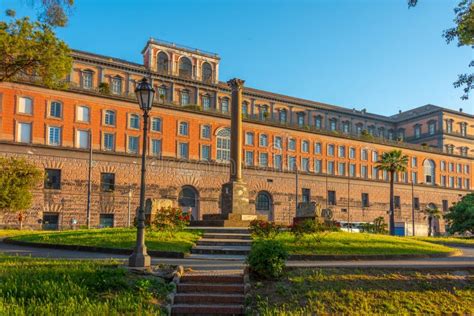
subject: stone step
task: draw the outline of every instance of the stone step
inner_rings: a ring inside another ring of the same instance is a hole
[[[243,275],[237,275],[221,274],[223,275],[215,274],[186,274],[180,278],[180,283],[212,283],[210,284],[221,283],[219,284],[226,283],[235,284],[243,282]]]
[[[189,227],[186,229],[191,230],[198,230],[203,231],[206,233],[212,233],[237,234],[249,234],[249,230],[246,228],[239,227],[235,227],[229,226],[231,227],[216,227],[204,226],[201,226],[197,227]]]
[[[214,304],[218,305],[227,304],[243,304],[245,297],[243,294],[212,294],[206,293],[202,294],[200,293],[196,294],[192,293],[177,293],[174,298],[174,304],[188,304],[209,305]]]
[[[177,293],[210,293],[219,294],[223,293],[230,294],[244,294],[244,287],[243,283],[215,284],[190,283],[179,283],[177,286]]]
[[[235,239],[244,240],[251,240],[251,238],[250,234],[246,233],[247,234],[229,233],[215,233],[211,232],[213,233],[204,233],[203,235],[203,239],[230,239],[237,240]]]
[[[199,240],[195,243],[199,246],[250,246],[251,244],[251,240],[233,239],[211,239],[203,238]]]
[[[250,246],[196,246],[191,249],[191,253],[194,254],[215,254],[236,255],[247,255],[250,251]]]
[[[222,262],[235,262],[235,267],[238,268],[242,268],[243,262],[246,258],[246,255],[235,255],[215,254],[191,254],[186,257],[189,259],[194,259],[206,261],[213,260],[221,261],[220,262],[215,264],[215,267],[220,266],[218,267],[222,268]],[[203,267],[200,268],[203,269]]]
[[[224,305],[206,305],[184,304],[177,304],[172,306],[171,311],[171,315],[195,315],[193,316],[200,315],[244,315],[244,307],[242,304]]]

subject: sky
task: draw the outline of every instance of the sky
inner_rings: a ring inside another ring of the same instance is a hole
[[[462,89],[455,89],[452,84],[457,78],[457,74],[469,71],[468,65],[474,54],[474,50],[466,47],[460,48],[454,43],[447,45],[442,35],[443,30],[453,26],[453,9],[459,0],[420,0],[417,7],[408,9],[406,0],[190,0],[139,0],[76,0],[68,27],[57,29],[57,34],[72,48],[142,63],[141,51],[150,37],[217,53],[221,58],[219,78],[223,82],[235,77],[244,79],[246,86],[282,94],[351,108],[362,109],[378,114],[389,115],[427,104],[433,104],[474,114],[474,95],[467,101],[460,100]],[[15,9],[18,16],[28,15],[35,16],[35,10],[28,5],[32,0],[0,0],[0,10]]]

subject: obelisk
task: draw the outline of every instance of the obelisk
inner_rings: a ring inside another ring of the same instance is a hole
[[[231,152],[230,177],[229,182],[223,185],[222,190],[222,213],[230,220],[239,220],[248,221],[256,218],[256,213],[254,209],[249,207],[249,200],[247,187],[242,177],[242,145],[243,141],[242,120],[242,92],[244,81],[235,77],[227,82],[231,89]]]

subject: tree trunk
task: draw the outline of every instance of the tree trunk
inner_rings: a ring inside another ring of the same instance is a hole
[[[390,200],[389,219],[389,227],[390,235],[394,236],[395,234],[395,226],[394,207],[394,173],[392,170],[390,173]]]
[[[428,217],[428,236],[431,237],[432,235],[432,217]]]

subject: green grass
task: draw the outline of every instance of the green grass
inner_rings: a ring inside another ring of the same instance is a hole
[[[384,235],[361,233],[335,232],[305,235],[303,239],[299,241],[295,239],[293,235],[287,232],[278,235],[276,238],[282,241],[290,254],[323,255],[389,255],[412,254],[426,254],[447,253],[453,251],[453,249],[443,246],[403,237],[396,237]]]
[[[299,269],[290,271],[287,276],[278,281],[259,282],[253,281],[252,288],[250,295],[253,299],[249,302],[253,315],[323,315],[327,314],[350,315],[420,315],[459,314],[472,315],[474,311],[474,275],[472,270],[449,272],[445,271],[427,270],[414,271],[406,270],[373,269],[369,270],[351,269]]]
[[[41,233],[44,231],[21,230],[13,229],[0,229],[0,238],[5,237],[10,237],[28,234],[32,234]]]
[[[133,274],[129,272],[116,261],[95,261],[38,259],[26,257],[17,257],[0,255],[0,315],[166,315],[163,304],[168,293],[172,290],[173,286],[159,278]]]
[[[98,229],[84,230],[68,231],[49,233],[39,233],[23,235],[18,235],[12,239],[33,242],[69,245],[79,245],[129,249],[133,249],[136,241],[136,229],[120,228],[112,228],[108,229]],[[200,238],[201,231],[181,231],[171,235],[167,233],[159,231],[153,231],[148,229],[146,232],[146,244],[149,250],[168,251],[188,253],[196,241]]]
[[[437,244],[454,245],[463,245],[471,247],[474,247],[474,238],[460,237],[414,237],[414,239]]]

